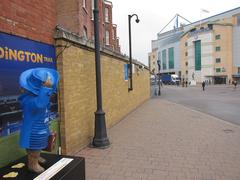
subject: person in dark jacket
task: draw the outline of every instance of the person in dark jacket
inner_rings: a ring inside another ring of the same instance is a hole
[[[204,92],[205,90],[205,81],[202,82],[202,88]]]

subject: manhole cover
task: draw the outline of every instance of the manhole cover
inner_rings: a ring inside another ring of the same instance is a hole
[[[224,129],[223,131],[226,133],[233,133],[234,131],[230,129]]]

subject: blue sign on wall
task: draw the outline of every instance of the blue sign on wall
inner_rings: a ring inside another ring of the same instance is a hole
[[[127,81],[128,79],[128,73],[129,75],[128,71],[128,67],[129,65],[128,64],[124,64],[124,80]]]
[[[17,130],[21,121],[21,110],[19,106],[17,99],[20,93],[19,82],[19,77],[22,72],[26,70],[31,68],[42,67],[52,68],[56,69],[56,61],[55,50],[54,46],[42,43],[16,36],[3,33],[0,33],[0,136],[8,135]]]

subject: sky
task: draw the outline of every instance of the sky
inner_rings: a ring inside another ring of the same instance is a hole
[[[191,22],[194,22],[199,20],[205,18],[239,7],[240,7],[240,0],[201,0],[197,1],[193,0],[167,0],[163,1],[159,0],[110,0],[113,4],[113,23],[117,25],[117,35],[120,39],[121,50],[123,54],[129,55],[129,48],[128,19],[128,15],[133,14],[137,14],[140,20],[139,24],[135,22],[135,16],[131,20],[132,49],[132,57],[148,66],[148,53],[151,52],[151,40],[157,39],[157,33],[177,14],[179,14]],[[173,29],[173,24],[170,24],[168,28],[165,31]],[[210,12],[208,13],[201,11],[201,8]]]

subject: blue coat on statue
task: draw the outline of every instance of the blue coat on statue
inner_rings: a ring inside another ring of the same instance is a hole
[[[23,148],[35,150],[39,150],[43,149],[47,147],[49,132],[48,121],[46,121],[47,119],[47,113],[49,105],[50,105],[49,98],[51,90],[49,88],[43,87],[39,90],[39,95],[37,96],[29,92],[26,93],[19,97],[19,100],[22,107],[23,113],[23,120],[20,132],[20,146]]]
[[[48,144],[48,138],[50,133],[48,123],[48,110],[50,107],[50,97],[52,93],[56,91],[56,88],[58,80],[58,74],[55,70],[44,68],[37,68],[35,69],[31,69],[26,71],[21,74],[20,79],[20,86],[27,91],[19,97],[19,101],[21,105],[23,112],[23,120],[22,125],[20,131],[20,147],[33,150],[40,150],[46,148]],[[49,78],[53,86],[51,88],[43,86],[44,82]]]

